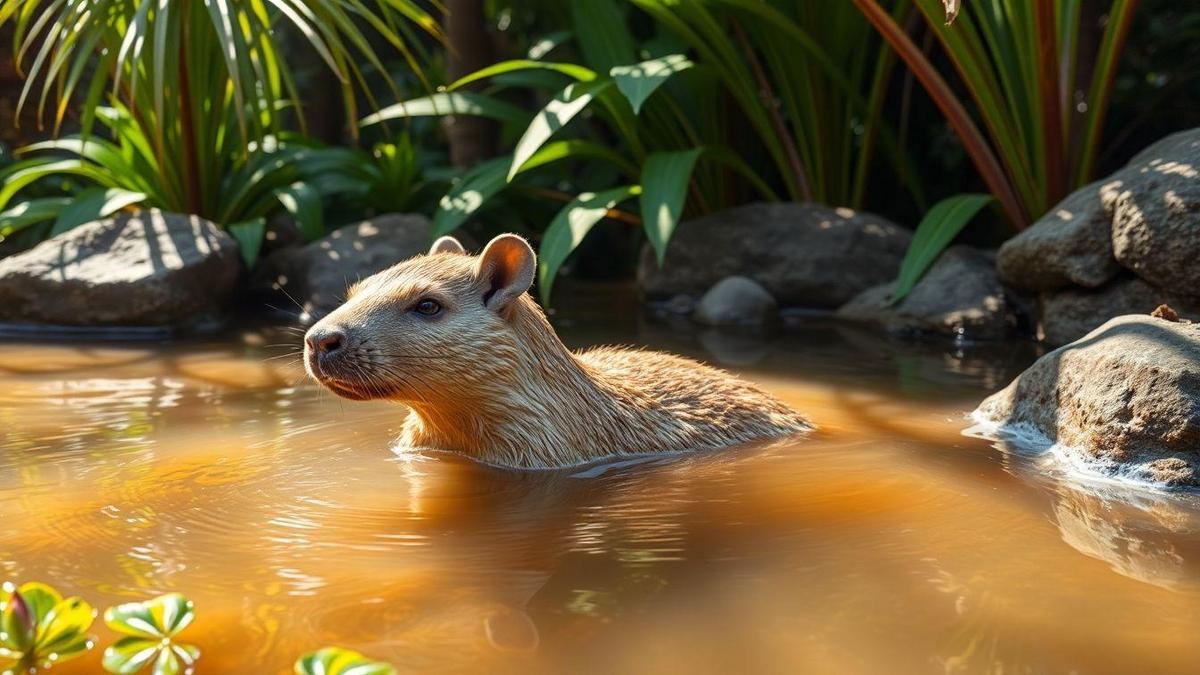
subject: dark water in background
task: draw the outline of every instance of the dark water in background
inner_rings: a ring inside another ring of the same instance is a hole
[[[218,339],[164,345],[0,344],[0,579],[41,580],[102,607],[169,591],[183,591],[196,602],[198,620],[180,637],[204,650],[197,673],[287,673],[298,654],[329,644],[353,648],[412,672],[800,672],[823,673],[1195,672],[1200,662],[1200,509],[1186,498],[1059,481],[980,440],[961,436],[965,414],[1034,358],[1026,346],[963,349],[907,344],[813,318],[769,338],[687,330],[639,317],[625,294],[581,296],[557,322],[570,345],[640,344],[689,354],[743,373],[810,416],[821,430],[807,438],[580,476],[565,473],[509,474],[449,456],[403,456],[390,449],[404,414],[397,405],[342,402],[305,381],[288,353],[296,338],[283,331],[235,331]],[[97,621],[98,649],[52,672],[98,673],[100,651],[116,638]]]

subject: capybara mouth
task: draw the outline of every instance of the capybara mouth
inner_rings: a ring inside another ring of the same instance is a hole
[[[321,384],[339,396],[352,400],[359,401],[368,400],[375,397],[359,388],[359,384],[336,379],[325,376],[317,375],[316,378]]]

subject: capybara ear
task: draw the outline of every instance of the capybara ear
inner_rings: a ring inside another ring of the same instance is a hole
[[[536,271],[536,258],[533,250],[525,239],[515,234],[503,234],[496,237],[489,242],[479,257],[476,269],[476,276],[485,290],[483,299],[486,306],[496,312],[502,312],[531,287]]]
[[[430,255],[441,253],[447,253],[465,255],[466,251],[462,245],[456,238],[447,235],[438,238],[432,245],[428,253]]]

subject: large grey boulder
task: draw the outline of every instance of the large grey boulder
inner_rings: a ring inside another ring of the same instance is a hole
[[[1147,314],[1163,303],[1170,305],[1184,318],[1200,319],[1200,302],[1155,287],[1136,277],[1126,273],[1099,289],[1070,288],[1043,293],[1040,297],[1040,337],[1047,343],[1054,346],[1063,345],[1083,337],[1113,316],[1129,314]]]
[[[1043,356],[1003,390],[985,400],[975,412],[976,418],[996,426],[997,435],[1056,444],[1063,452],[1074,453],[1093,466],[1111,474],[1176,486],[1200,486],[1200,326],[1142,315],[1130,315],[1112,319],[1083,338]]]
[[[162,326],[193,327],[209,324],[217,318],[228,301],[242,269],[236,242],[212,223],[195,216],[145,210],[87,223],[47,240],[29,250],[0,260],[0,321],[68,326]]]
[[[426,253],[431,243],[432,224],[425,216],[410,214],[388,214],[340,228],[320,239],[303,246],[282,249],[272,254],[265,260],[256,276],[255,286],[281,289],[289,298],[286,302],[300,304],[299,310],[310,318],[318,318],[338,307],[344,300],[347,289],[356,282],[415,255]]]
[[[1023,232],[1009,240],[999,251],[998,269],[1001,279],[1012,287],[1045,292],[1071,285],[1096,288],[1115,278],[1122,267],[1163,290],[1186,296],[1200,296],[1200,267],[1194,263],[1200,254],[1200,128],[1170,135],[1140,152],[1121,170],[1074,193]]]
[[[712,326],[752,326],[768,324],[778,318],[777,304],[774,298],[760,285],[747,277],[736,276],[725,278],[717,283],[702,297],[695,310],[692,318],[699,323]]]
[[[1200,266],[1196,263],[1200,254],[1200,128],[1171,135],[1146,149],[1120,174],[1125,185],[1115,204],[1112,225],[1113,250],[1118,263],[1160,288],[1200,297]]]
[[[651,250],[643,250],[637,277],[641,288],[649,299],[665,299],[682,294],[698,297],[723,278],[738,275],[748,277],[763,286],[781,305],[836,308],[865,290],[895,278],[912,235],[909,231],[873,214],[809,204],[781,203],[754,203],[680,223],[668,246],[663,267],[659,267]]]
[[[1008,336],[1015,324],[1014,312],[1006,300],[1006,293],[996,276],[992,257],[968,246],[954,246],[944,252],[903,300],[894,304],[889,301],[896,284],[891,282],[866,290],[837,311],[837,317],[880,325],[889,332],[900,334],[937,334],[980,340],[998,340]]]
[[[1007,241],[999,250],[996,264],[998,276],[1009,286],[1025,290],[1038,291],[1057,289],[1071,285],[1097,287],[1112,279],[1121,269],[1114,256],[1111,235],[1112,209],[1119,193],[1120,181],[1102,181],[1087,186],[1075,192],[1030,227]]]

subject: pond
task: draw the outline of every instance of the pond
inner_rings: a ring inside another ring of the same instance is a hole
[[[195,601],[198,619],[183,636],[203,650],[198,673],[283,673],[299,654],[326,645],[347,646],[411,672],[978,672],[1194,672],[1200,651],[1200,507],[1190,498],[1063,481],[1037,469],[1037,462],[962,434],[968,410],[1033,360],[1030,346],[965,347],[893,341],[820,318],[800,317],[771,337],[696,331],[639,315],[624,292],[581,294],[573,314],[554,318],[568,345],[643,344],[703,358],[750,377],[813,419],[820,429],[809,437],[633,466],[568,472],[508,473],[446,455],[416,455],[392,449],[405,411],[396,405],[338,400],[307,381],[291,353],[298,338],[283,328],[244,328],[213,338],[164,344],[0,343],[0,579],[45,581],[98,607],[179,590]],[[98,648],[53,672],[96,673],[102,648],[116,637],[97,621]]]

